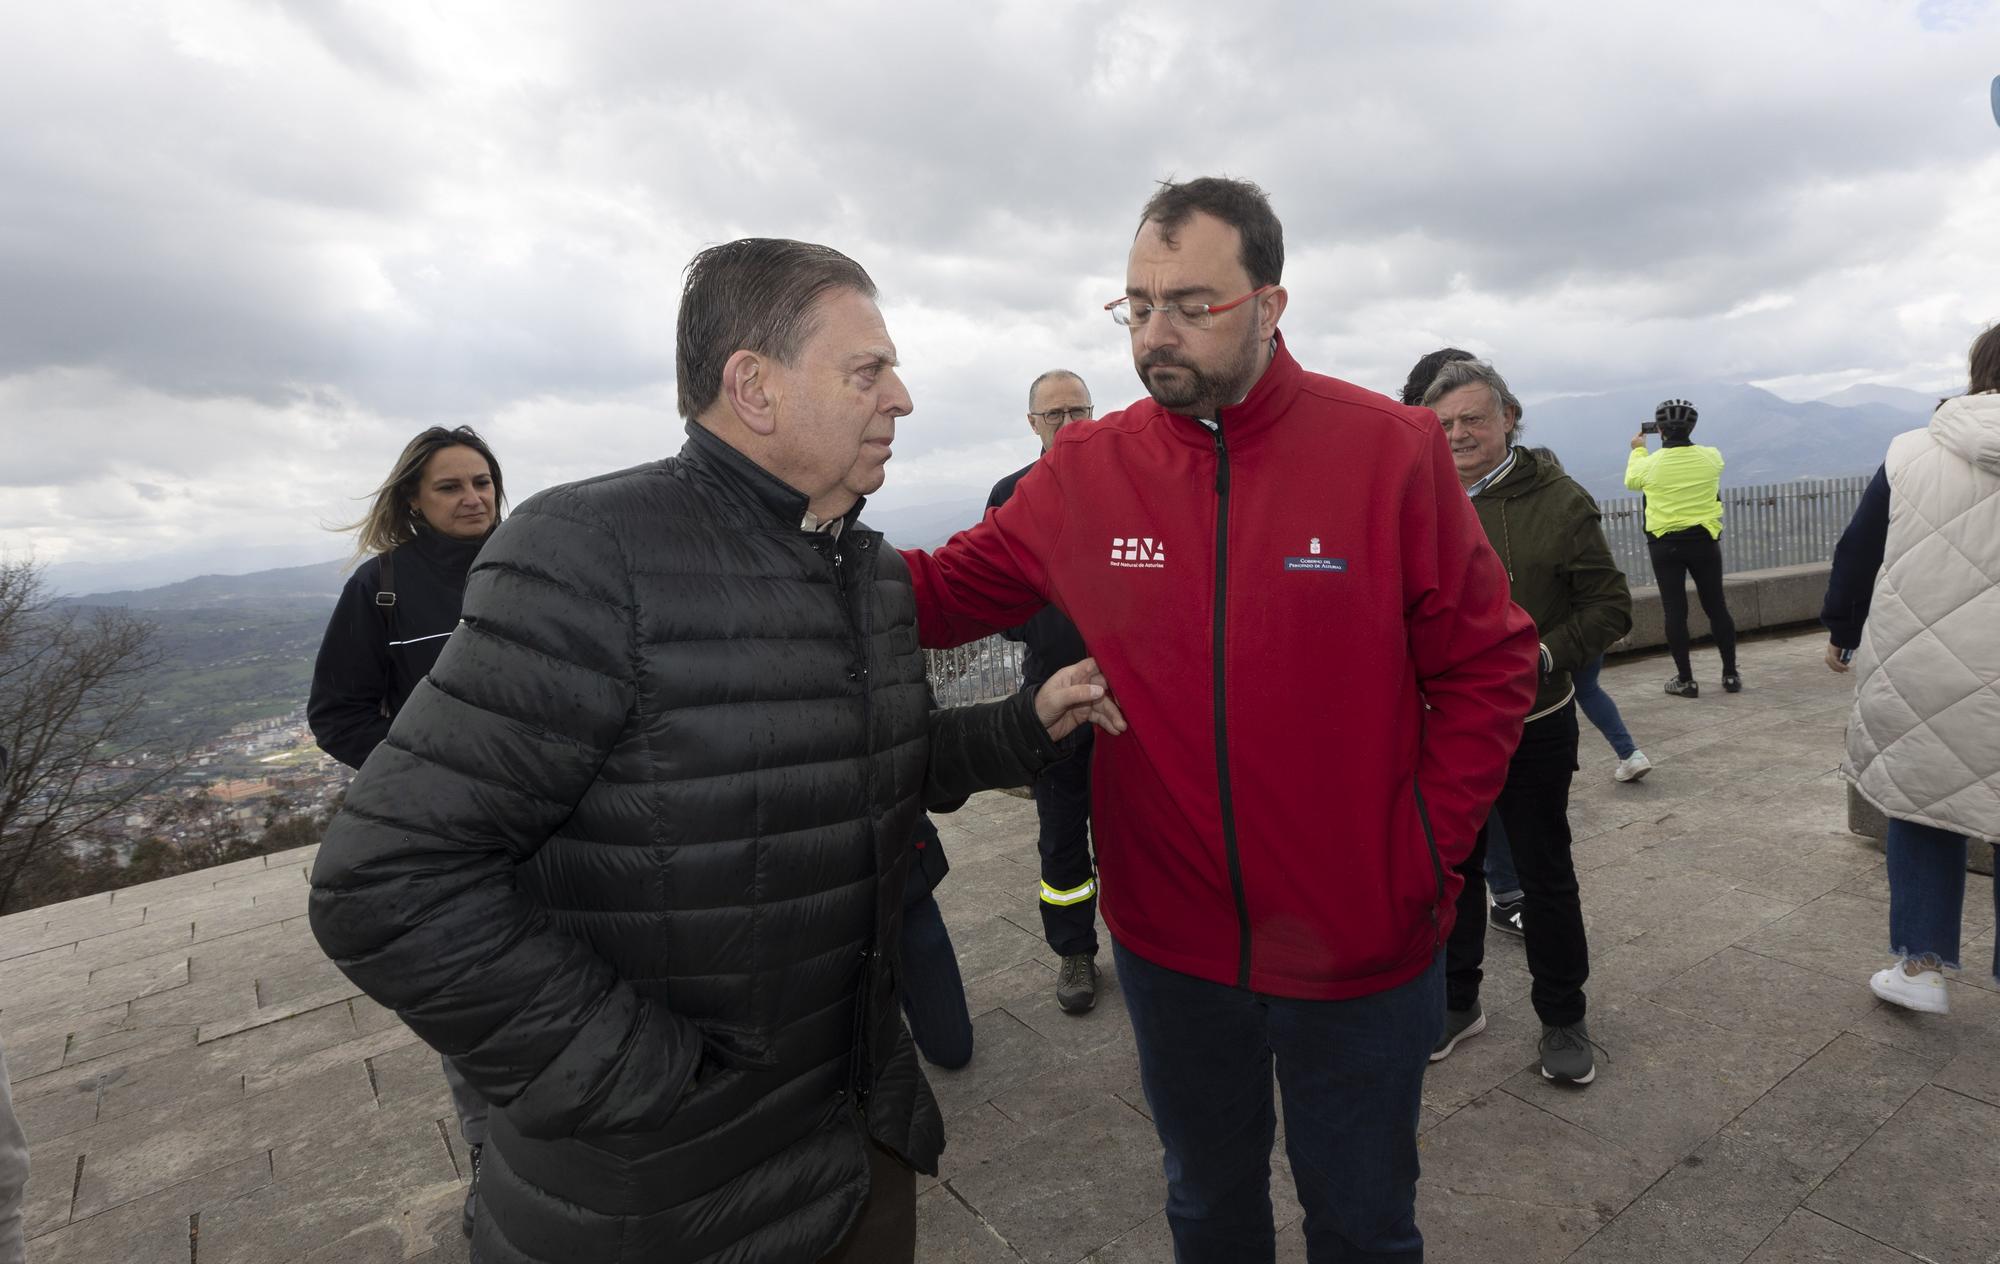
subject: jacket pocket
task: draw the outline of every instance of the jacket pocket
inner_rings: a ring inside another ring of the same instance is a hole
[[[713,1045],[705,1045],[702,1059],[665,1127],[656,1130],[579,1135],[574,1139],[580,1144],[628,1163],[645,1161],[737,1118],[741,1112],[740,1091],[751,1073],[743,1068],[731,1066],[713,1056]]]

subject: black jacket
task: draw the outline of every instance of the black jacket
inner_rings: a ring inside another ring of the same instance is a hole
[[[1850,650],[1858,648],[1872,601],[1874,587],[1885,555],[1889,521],[1890,490],[1885,465],[1875,472],[1835,549],[1821,616],[1833,645]]]
[[[485,540],[461,541],[421,528],[414,539],[392,551],[395,604],[386,608],[375,604],[381,585],[381,555],[364,560],[346,582],[326,630],[316,659],[308,705],[308,722],[321,749],[347,766],[358,768],[389,731],[390,722],[437,659],[459,619],[467,573]]]
[[[920,807],[1027,779],[1055,754],[1024,695],[978,708],[931,711],[908,573],[900,557],[850,514],[839,537],[799,530],[805,499],[697,426],[679,457],[539,494],[495,532],[472,571],[461,627],[353,785],[315,863],[310,911],[314,934],[345,974],[445,1054],[493,1104],[474,1251],[483,1264],[546,1261],[809,1264],[834,1246],[857,1217],[868,1188],[867,1137],[931,1173],[942,1145],[941,1122],[897,1006],[892,963]]]
[[[1023,667],[1023,687],[1032,693],[1059,671],[1085,658],[1087,651],[1079,630],[1059,609],[1051,605],[1045,607],[1023,624],[1005,631],[1004,636],[1024,644]],[[988,508],[996,508],[1009,500],[1019,480],[1035,467],[1031,463],[996,483],[989,496]]]

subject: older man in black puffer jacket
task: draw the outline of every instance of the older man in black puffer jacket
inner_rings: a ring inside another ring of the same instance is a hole
[[[925,804],[1029,780],[1080,721],[1123,725],[1088,661],[1058,676],[1039,696],[953,711],[930,710],[908,574],[898,554],[859,522],[860,496],[880,486],[896,418],[911,410],[866,272],[837,252],[792,241],[744,240],[704,251],[690,266],[679,318],[679,387],[690,438],[678,457],[539,494],[496,531],[469,577],[462,627],[354,784],[314,866],[311,922],[323,947],[347,975],[440,1050],[494,1103],[472,1250],[482,1264],[566,1261],[777,1264],[914,1258],[913,1170],[933,1173],[942,1144],[940,1117],[897,1009],[894,954],[914,822]]]

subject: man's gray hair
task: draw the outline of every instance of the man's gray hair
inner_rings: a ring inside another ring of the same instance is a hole
[[[737,350],[748,350],[790,365],[819,328],[819,300],[830,291],[850,289],[873,300],[877,289],[866,271],[849,257],[830,247],[785,239],[747,238],[704,249],[687,266],[677,322],[676,351],[678,406],[682,417],[694,421],[721,396],[725,364]]]
[[[1036,394],[1042,385],[1052,380],[1059,379],[1073,380],[1083,387],[1087,397],[1089,393],[1088,385],[1079,374],[1070,370],[1058,368],[1046,371],[1034,379],[1030,386],[1028,404],[1030,412],[1034,411]]]
[[[1504,379],[1488,361],[1471,359],[1448,362],[1443,365],[1423,395],[1422,405],[1432,406],[1445,395],[1463,387],[1477,383],[1486,385],[1504,414],[1512,414],[1518,432],[1523,411],[1518,398],[1511,392]]]

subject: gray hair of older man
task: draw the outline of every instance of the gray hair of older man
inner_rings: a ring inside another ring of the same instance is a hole
[[[1490,362],[1474,359],[1447,362],[1441,366],[1423,396],[1422,405],[1431,406],[1444,396],[1460,388],[1477,383],[1486,385],[1504,414],[1511,415],[1515,422],[1515,433],[1520,433],[1523,410],[1519,401]]]
[[[1028,407],[1032,411],[1035,405],[1037,392],[1042,385],[1057,380],[1072,380],[1084,389],[1087,399],[1089,395],[1088,385],[1079,374],[1071,370],[1058,368],[1049,370],[1036,377],[1030,385],[1028,396]]]

